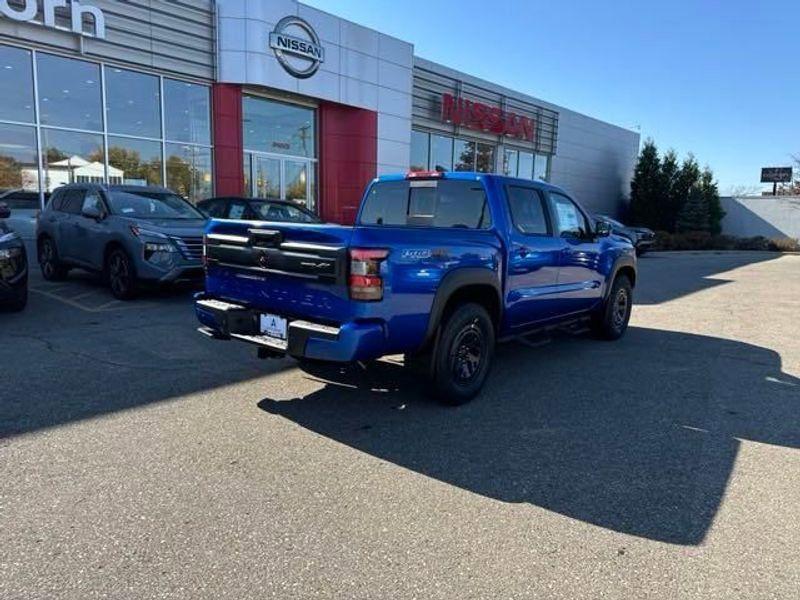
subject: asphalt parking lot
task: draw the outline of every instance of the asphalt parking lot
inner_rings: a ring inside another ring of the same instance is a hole
[[[800,256],[752,253],[654,254],[641,259],[637,304],[627,336],[617,343],[596,342],[583,334],[565,334],[503,346],[484,394],[470,405],[445,409],[426,398],[422,384],[391,360],[366,373],[347,373],[328,381],[301,373],[291,361],[259,361],[248,346],[215,342],[196,334],[188,290],[153,293],[133,303],[119,303],[91,277],[77,276],[58,286],[33,277],[30,305],[23,314],[0,314],[0,598],[634,598],[798,598],[800,575]]]

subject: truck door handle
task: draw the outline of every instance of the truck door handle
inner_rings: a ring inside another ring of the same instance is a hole
[[[517,253],[519,257],[524,258],[529,254],[531,253],[530,249],[526,247],[520,247],[517,249]]]

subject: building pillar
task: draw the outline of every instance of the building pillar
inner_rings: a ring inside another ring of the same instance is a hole
[[[213,108],[212,125],[214,137],[214,164],[215,196],[241,196],[244,192],[244,174],[242,111],[242,93],[240,85],[216,83],[213,87]]]
[[[354,222],[365,187],[377,175],[377,112],[330,102],[321,102],[319,108],[320,149],[319,154],[319,212],[324,220],[346,224]]]

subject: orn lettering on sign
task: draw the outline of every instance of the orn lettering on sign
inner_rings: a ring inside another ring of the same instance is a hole
[[[106,36],[105,19],[102,10],[94,6],[83,5],[79,0],[44,0],[41,24],[46,27],[62,29],[56,26],[56,9],[64,9],[69,8],[69,14],[71,23],[70,30],[79,35],[90,35],[83,31],[83,15],[88,15],[93,19],[95,32],[94,37],[104,40]],[[37,23],[36,19],[39,13],[37,0],[24,0],[21,7],[17,8],[10,5],[8,0],[0,0],[0,14],[15,21]]]

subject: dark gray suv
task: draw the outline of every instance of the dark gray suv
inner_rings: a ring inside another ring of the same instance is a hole
[[[125,186],[110,186],[98,184],[70,184],[53,191],[49,202],[39,217],[37,225],[37,244],[39,264],[44,278],[51,281],[63,279],[71,268],[76,267],[102,273],[116,298],[126,300],[134,297],[142,281],[167,283],[202,278],[202,243],[206,217],[187,201],[168,189],[157,187]]]

